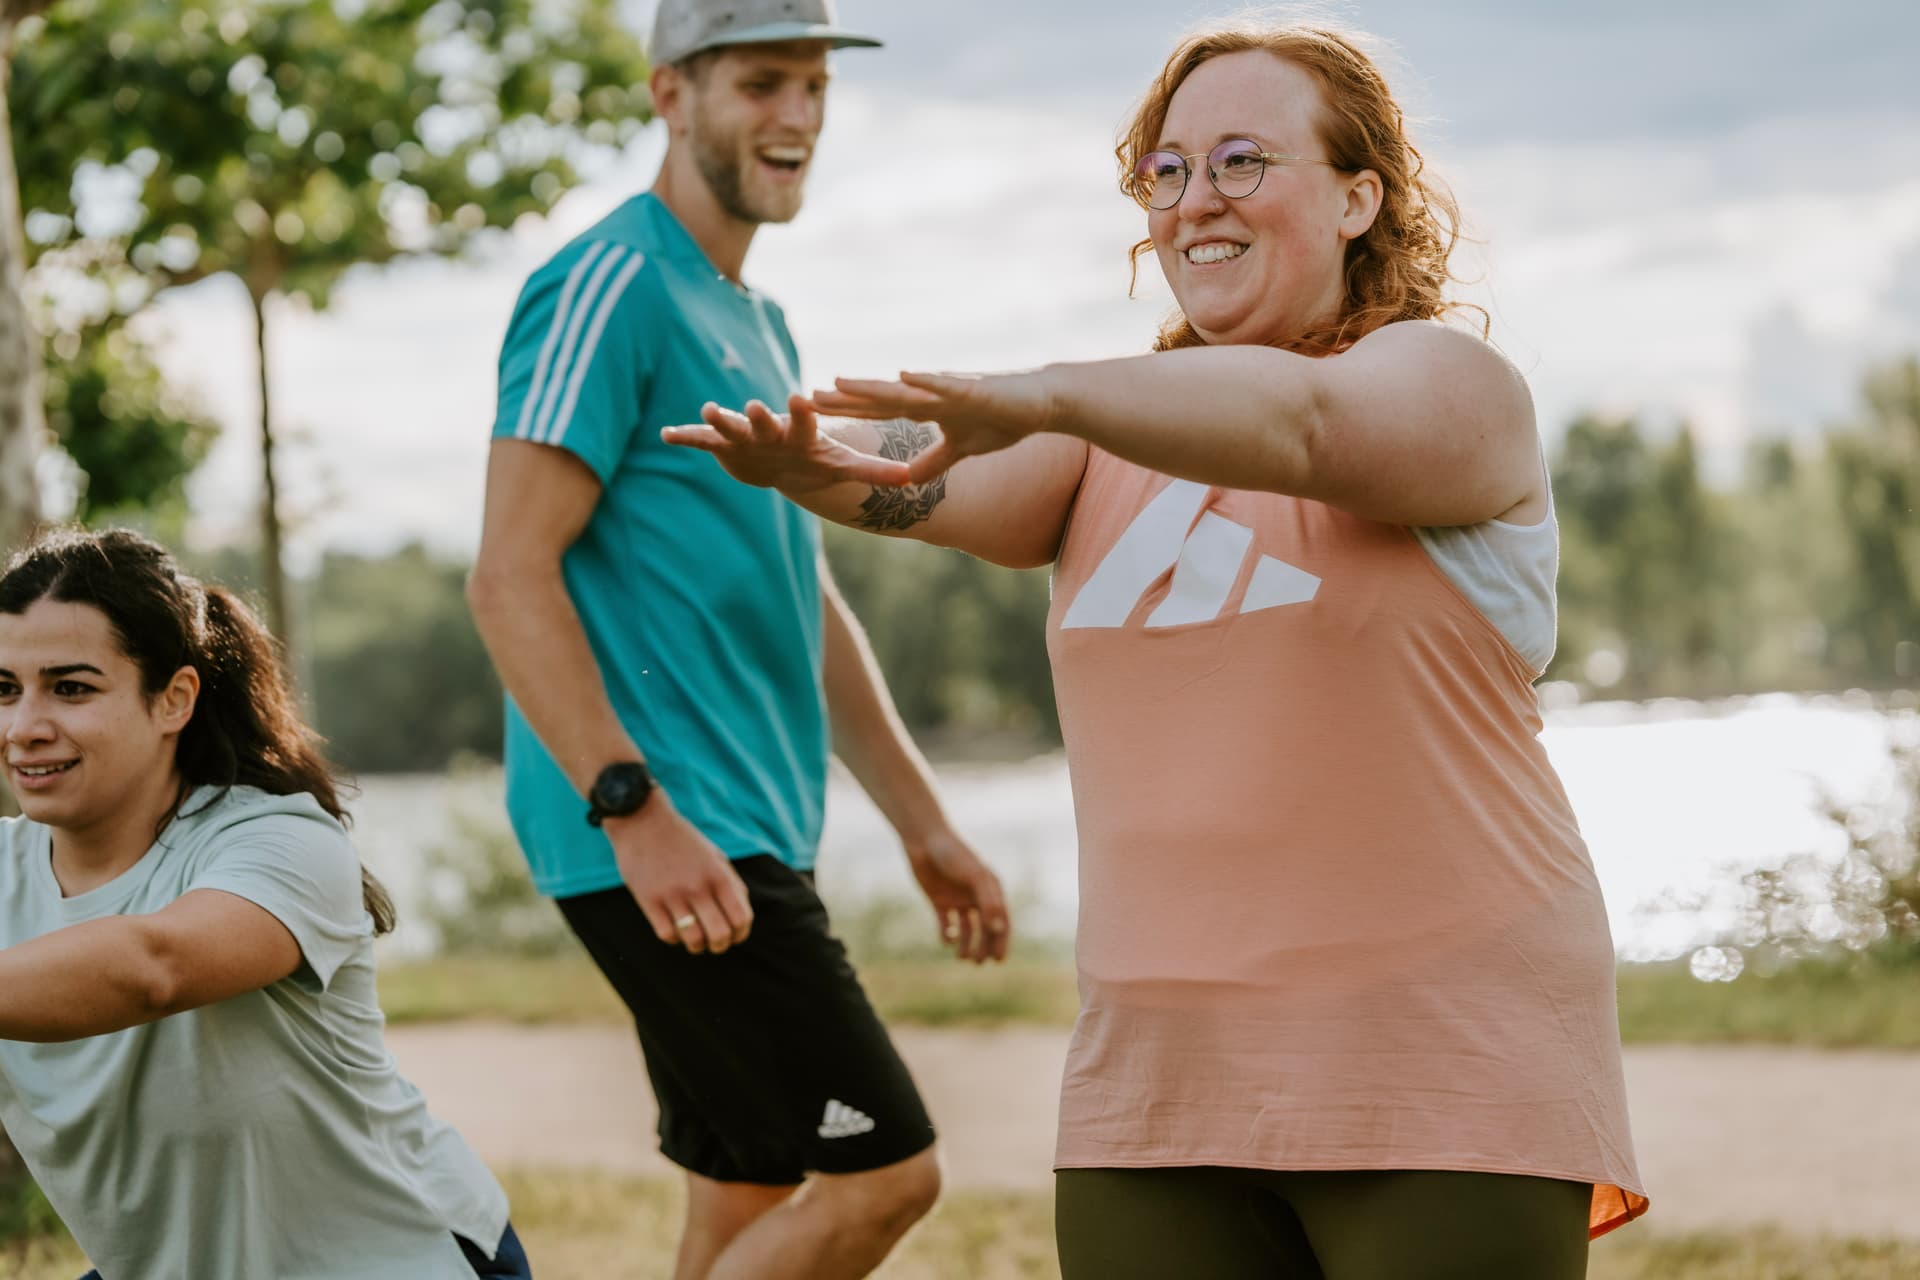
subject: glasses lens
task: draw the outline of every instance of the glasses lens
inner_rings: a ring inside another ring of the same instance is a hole
[[[1209,153],[1208,160],[1213,181],[1222,194],[1231,198],[1240,198],[1250,194],[1257,188],[1264,174],[1266,163],[1259,144],[1247,139],[1233,139],[1222,143]]]
[[[1158,151],[1145,154],[1136,165],[1136,178],[1150,208],[1160,210],[1169,208],[1178,203],[1186,185],[1188,170],[1185,159],[1177,153]]]

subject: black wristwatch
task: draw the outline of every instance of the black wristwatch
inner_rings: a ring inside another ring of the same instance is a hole
[[[588,794],[589,810],[586,816],[589,824],[598,828],[606,818],[629,815],[639,810],[646,802],[656,787],[655,779],[644,763],[632,761],[610,764],[600,772]]]

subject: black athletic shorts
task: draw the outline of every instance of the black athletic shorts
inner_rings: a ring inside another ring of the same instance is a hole
[[[773,1185],[796,1185],[810,1172],[843,1174],[872,1171],[930,1148],[936,1135],[913,1081],[863,991],[808,875],[765,855],[734,860],[755,912],[749,939],[720,955],[692,953],[659,940],[626,887],[558,899],[567,922],[631,1010],[659,1107],[661,1151],[672,1162],[712,1180]]]

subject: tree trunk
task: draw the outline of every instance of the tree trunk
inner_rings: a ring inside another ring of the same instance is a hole
[[[293,669],[292,632],[282,550],[282,529],[277,506],[278,490],[275,468],[267,344],[268,331],[265,306],[269,294],[249,288],[256,325],[263,491],[260,513],[262,588],[265,595],[269,627],[281,645],[283,663],[290,673]]]
[[[38,337],[33,328],[22,291],[25,266],[25,248],[19,192],[6,104],[12,42],[22,6],[16,3],[0,3],[0,556],[9,555],[30,535],[39,515],[34,465],[46,430]]]
[[[34,466],[45,432],[41,353],[23,295],[25,244],[7,101],[13,45],[19,21],[45,8],[50,0],[0,0],[0,560],[5,558],[30,535],[40,516]],[[8,1209],[22,1193],[26,1172],[12,1143],[0,1130],[0,1205]],[[12,797],[0,783],[0,814],[17,812]]]

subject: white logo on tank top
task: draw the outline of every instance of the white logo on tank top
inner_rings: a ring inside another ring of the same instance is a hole
[[[1211,620],[1220,614],[1252,548],[1254,531],[1211,512],[1202,512],[1209,487],[1191,481],[1175,480],[1140,511],[1081,589],[1061,621],[1061,628],[1119,628],[1169,567],[1174,575],[1166,596],[1145,621],[1147,627],[1167,627]],[[1316,595],[1322,579],[1280,559],[1260,554],[1238,611],[1242,613],[1311,601]]]

